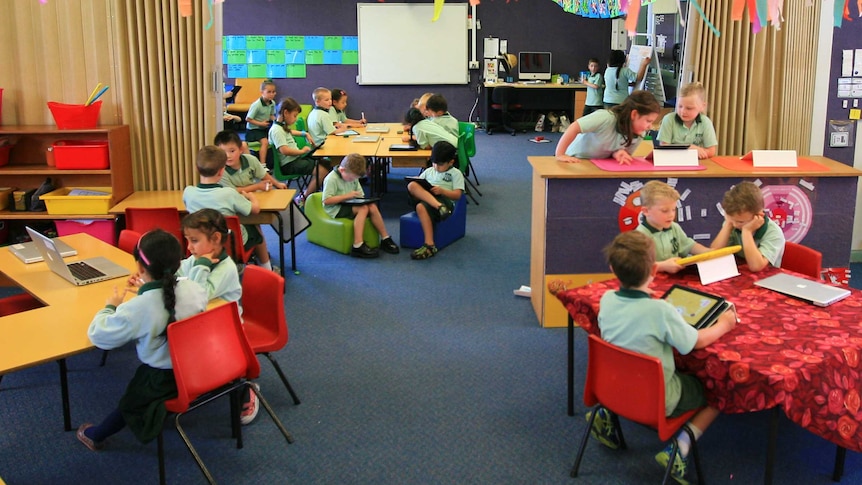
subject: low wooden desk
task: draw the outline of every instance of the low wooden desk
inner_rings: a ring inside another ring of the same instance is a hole
[[[533,169],[530,271],[531,301],[541,326],[566,326],[566,310],[546,291],[549,279],[575,280],[590,274],[586,279],[596,281],[609,272],[602,250],[619,232],[636,228],[640,208],[639,189],[650,179],[668,181],[682,194],[678,221],[687,234],[707,245],[717,234],[724,220],[716,205],[731,186],[743,180],[759,183],[763,189],[767,208],[775,214],[781,213],[781,223],[789,240],[814,248],[823,254],[823,267],[846,266],[850,260],[853,218],[846,212],[855,205],[858,180],[862,171],[824,157],[804,156],[819,165],[823,170],[809,171],[785,169],[729,170],[709,159],[700,161],[706,170],[618,172],[602,170],[586,159],[578,163],[560,163],[552,156],[531,156],[527,158]],[[805,238],[794,239],[794,234]]]
[[[284,254],[284,240],[285,231],[284,222],[281,212],[289,208],[293,201],[296,191],[292,189],[261,191],[253,193],[260,204],[260,213],[247,216],[240,216],[240,221],[245,224],[277,224],[276,230],[279,236],[279,252],[281,272],[285,275]],[[114,206],[108,212],[117,216],[125,213],[126,208],[176,207],[180,212],[187,212],[182,199],[183,191],[179,190],[171,191],[138,191],[133,193]],[[291,269],[296,272],[296,265],[295,244],[291,243]],[[289,223],[290,235],[294,234],[295,221],[291,210]]]
[[[523,110],[546,110],[566,113],[570,121],[579,118],[583,112],[586,99],[586,85],[578,83],[562,84],[543,83],[539,84],[525,84],[521,82],[511,83],[497,83],[487,82],[483,84],[484,96],[484,124],[486,131],[488,127],[492,93],[495,88],[514,88],[517,99],[509,100],[512,104],[516,103],[521,105]]]
[[[5,247],[0,249],[0,272],[24,289],[45,305],[37,309],[0,317],[0,375],[55,360],[60,365],[60,380],[63,408],[64,430],[72,430],[65,358],[94,349],[87,336],[87,329],[95,314],[105,306],[105,301],[115,286],[125,287],[126,281],[123,277],[83,286],[75,286],[50,270],[44,262],[24,264]],[[81,233],[60,238],[78,251],[78,256],[64,258],[68,262],[101,256],[119,264],[133,273],[136,269],[133,257],[121,250],[87,234]]]

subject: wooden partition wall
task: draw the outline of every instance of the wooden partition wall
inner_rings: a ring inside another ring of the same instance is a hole
[[[42,2],[31,0],[5,0],[0,18],[0,42],[7,57],[4,68],[0,70],[0,88],[4,88],[2,123],[8,125],[53,125],[46,101],[82,104],[99,81],[111,87],[103,96],[100,123],[104,125],[127,124],[131,127],[135,185],[137,190],[178,189],[195,182],[194,157],[200,147],[209,142],[221,126],[220,106],[221,74],[221,5],[216,3],[213,11],[214,23],[208,27],[211,18],[207,0],[193,0],[194,15],[181,18],[177,2],[158,0],[70,0]]]
[[[708,114],[715,124],[719,142],[718,153],[728,155],[745,153],[753,149],[794,149],[801,154],[808,154],[810,143],[818,36],[821,2],[784,2],[784,20],[779,29],[767,24],[757,35],[752,33],[747,13],[741,21],[731,21],[732,2],[721,0],[702,0],[701,4],[706,15],[722,33],[716,37],[693,9],[689,9],[688,29],[684,51],[683,79],[703,82],[708,94]]]

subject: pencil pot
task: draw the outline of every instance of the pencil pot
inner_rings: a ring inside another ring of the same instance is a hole
[[[97,101],[90,105],[80,105],[66,104],[54,102],[47,102],[48,106],[59,129],[88,129],[97,128],[102,101]]]

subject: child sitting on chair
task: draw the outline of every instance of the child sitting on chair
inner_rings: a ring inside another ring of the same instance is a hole
[[[460,199],[464,190],[464,178],[460,170],[454,167],[456,160],[456,148],[447,142],[442,141],[435,144],[432,150],[431,159],[432,167],[426,169],[420,174],[420,178],[426,181],[430,186],[412,180],[407,187],[410,195],[416,204],[416,212],[423,230],[424,240],[424,245],[411,253],[411,259],[427,259],[434,256],[438,251],[434,239],[434,225],[450,216],[454,208],[455,201]]]
[[[389,235],[385,227],[383,219],[378,206],[373,202],[361,205],[351,205],[343,203],[351,199],[364,197],[364,192],[358,179],[366,175],[366,159],[361,155],[354,153],[344,157],[339,166],[333,169],[323,181],[322,202],[326,213],[333,218],[348,218],[354,220],[354,243],[350,254],[355,257],[366,258],[375,258],[379,256],[378,251],[369,247],[363,240],[363,235],[366,219],[370,219],[382,238],[380,247],[386,252],[392,254],[397,254],[401,251]]]
[[[725,193],[721,204],[725,214],[725,221],[711,245],[712,250],[735,245],[742,245],[739,256],[743,256],[750,272],[758,272],[770,265],[780,267],[784,251],[785,239],[783,231],[776,222],[769,219],[764,212],[764,200],[760,188],[752,182],[744,181],[734,186]]]
[[[219,183],[223,186],[234,188],[240,191],[252,192],[268,190],[270,186],[279,189],[287,189],[286,184],[274,179],[266,170],[258,159],[252,155],[243,153],[242,148],[242,142],[237,133],[231,130],[223,130],[214,137],[214,144],[223,150],[227,157],[225,170]]]
[[[650,284],[656,273],[654,241],[648,236],[638,231],[630,231],[618,235],[604,251],[611,269],[620,282],[620,290],[608,290],[601,298],[598,322],[602,340],[624,349],[659,358],[665,372],[666,417],[678,416],[687,411],[701,408],[686,425],[696,441],[719,414],[718,409],[707,406],[702,383],[694,376],[675,371],[673,349],[684,355],[707,346],[735,327],[738,320],[734,310],[723,313],[714,325],[698,330],[687,323],[676,309],[667,300],[651,298]],[[621,445],[613,416],[606,409],[600,408],[592,423],[591,436],[606,446],[615,450]],[[676,437],[679,452],[675,455],[671,475],[677,482],[684,483],[689,453],[692,445],[690,435],[683,429]],[[669,445],[654,457],[664,469],[669,462],[672,447]]]

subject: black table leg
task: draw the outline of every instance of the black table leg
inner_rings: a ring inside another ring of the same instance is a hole
[[[57,360],[60,370],[60,374],[61,392],[63,412],[64,426],[64,431],[72,431],[70,406],[69,401],[69,394],[67,378],[67,368],[65,358]]]

